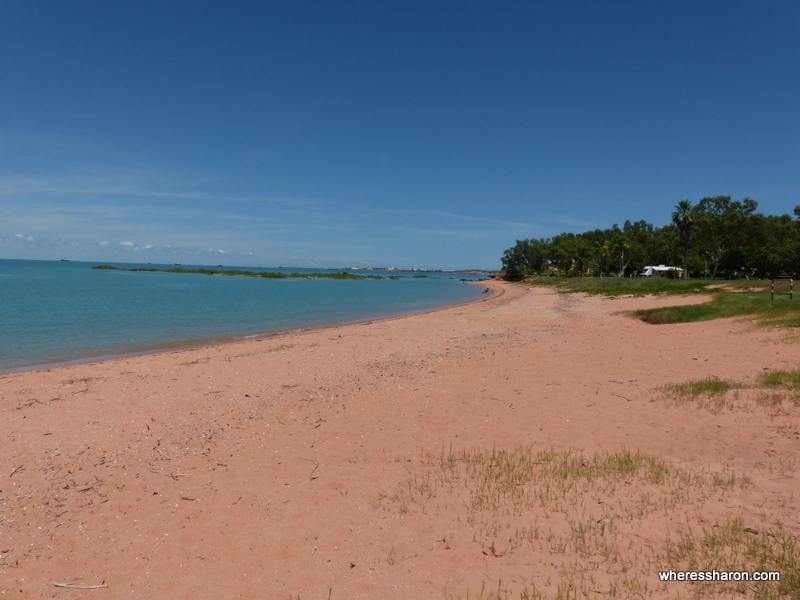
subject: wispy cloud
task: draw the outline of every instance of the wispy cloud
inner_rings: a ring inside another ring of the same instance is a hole
[[[25,257],[40,258],[54,258],[68,252],[71,257],[80,260],[129,260],[135,254],[142,254],[137,260],[170,261],[174,259],[203,261],[215,256],[226,255],[232,258],[251,257],[252,253],[231,252],[225,249],[212,247],[204,248],[171,244],[158,245],[150,244],[138,244],[132,241],[125,241],[114,243],[104,240],[97,242],[89,242],[84,240],[38,237],[20,234],[9,236],[0,236],[0,249],[7,251],[3,254],[14,257],[13,250],[24,250],[30,253]]]
[[[542,225],[526,222],[505,220],[485,217],[466,215],[443,211],[404,209],[394,209],[378,211],[374,214],[389,215],[405,215],[429,219],[432,218],[439,218],[458,222],[475,224],[481,226],[500,226],[506,228],[522,228],[530,230],[542,229]]]
[[[293,207],[310,207],[319,203],[319,199],[312,198],[246,194],[218,193],[196,190],[155,189],[146,184],[149,178],[142,174],[132,176],[112,171],[102,174],[78,175],[56,177],[0,176],[0,197],[55,196],[68,203],[73,197],[99,196],[110,197],[168,199],[225,203],[264,205],[279,205]],[[186,184],[176,181],[167,185],[174,187]]]
[[[427,228],[401,227],[393,227],[392,231],[407,235],[431,237],[429,236],[440,237],[447,237],[464,239],[468,240],[485,239],[495,236],[494,232],[488,232],[472,230],[439,229]]]
[[[0,210],[5,215],[0,225],[0,256],[42,258],[67,257],[80,260],[213,264],[224,260],[229,264],[327,264],[331,265],[404,262],[409,265],[431,266],[413,257],[422,245],[432,248],[424,256],[436,256],[438,266],[453,266],[444,255],[465,244],[444,244],[438,241],[447,238],[475,242],[524,235],[528,238],[538,225],[437,210],[375,209],[362,211],[359,204],[331,198],[297,197],[206,189],[179,176],[171,177],[157,170],[94,168],[47,176],[0,175]],[[459,250],[455,256],[460,264],[464,253]]]

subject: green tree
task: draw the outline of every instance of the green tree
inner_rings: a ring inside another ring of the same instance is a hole
[[[655,246],[654,241],[656,237],[656,228],[651,224],[644,220],[633,222],[628,220],[624,224],[622,230],[630,241],[629,262],[629,272],[641,272],[646,264],[652,264],[651,254],[655,254],[654,248]]]
[[[548,257],[548,261],[550,265],[556,268],[560,274],[567,275],[571,274],[574,270],[577,259],[577,250],[576,235],[572,233],[563,233],[553,237],[550,241],[550,251]]]
[[[747,219],[746,226],[736,247],[731,250],[727,258],[729,268],[737,269],[745,275],[760,278],[772,278],[784,275],[793,275],[797,262],[799,238],[797,224],[789,215],[775,216],[766,216],[758,212]]]
[[[746,198],[741,201],[732,201],[730,196],[719,196],[702,198],[693,212],[699,245],[712,264],[712,271],[711,278],[715,279],[718,273],[720,264],[725,256],[732,248],[736,247],[741,239],[747,224],[747,219],[752,216],[757,207],[756,201]]]
[[[595,254],[598,264],[601,277],[608,274],[608,263],[613,253],[610,244],[606,241],[602,241],[598,242],[595,242]]]
[[[504,276],[508,281],[517,281],[522,279],[525,275],[539,273],[543,270],[547,257],[549,243],[545,240],[527,239],[529,240],[517,240],[515,246],[506,250],[501,260],[503,266]]]
[[[591,261],[591,245],[584,235],[578,235],[575,240],[575,269],[582,278],[584,276]]]
[[[684,260],[683,264],[684,274],[683,272],[684,279],[688,279],[688,264],[689,248],[692,229],[694,222],[692,214],[693,210],[692,203],[688,200],[682,200],[676,206],[676,211],[672,213],[672,222],[678,229],[681,241],[684,247]]]

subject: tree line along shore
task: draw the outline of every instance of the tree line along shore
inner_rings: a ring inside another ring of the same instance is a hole
[[[517,240],[515,245],[505,251],[501,259],[505,278],[514,281],[530,275],[553,274],[567,276],[635,276],[648,265],[675,265],[684,268],[684,277],[771,279],[782,276],[795,276],[800,259],[800,206],[795,207],[794,214],[798,220],[787,214],[776,216],[757,213],[758,203],[753,199],[732,200],[730,196],[703,197],[696,205],[685,199],[676,205],[669,224],[659,228],[644,220],[632,222],[628,219],[621,228],[617,223],[608,229],[598,229],[581,233],[562,233],[551,238]]]

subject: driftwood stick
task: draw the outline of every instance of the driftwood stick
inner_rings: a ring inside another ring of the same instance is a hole
[[[54,586],[59,587],[65,588],[80,589],[96,589],[105,588],[109,587],[105,584],[95,585],[78,585],[63,583],[54,582]]]
[[[74,490],[78,492],[85,492],[89,490],[93,489],[93,485],[86,485],[82,486],[66,486],[62,489],[70,490]]]

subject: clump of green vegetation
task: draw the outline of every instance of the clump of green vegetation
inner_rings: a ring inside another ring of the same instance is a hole
[[[781,388],[796,391],[800,391],[800,370],[778,370],[760,374],[758,379],[759,383],[765,387],[772,388]]]
[[[668,384],[665,388],[666,391],[680,401],[688,401],[695,400],[701,396],[716,395],[721,395],[726,393],[732,389],[740,389],[745,386],[741,383],[724,380],[717,378],[708,378],[708,379],[693,381],[677,384]]]
[[[649,324],[657,325],[693,322],[718,318],[729,315],[726,314],[716,305],[709,303],[707,304],[700,304],[631,311],[632,315]]]

